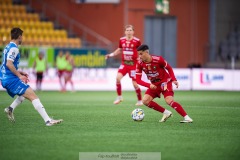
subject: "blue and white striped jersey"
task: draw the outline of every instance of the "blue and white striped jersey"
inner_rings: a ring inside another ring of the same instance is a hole
[[[11,72],[6,65],[7,64],[7,60],[9,60],[13,61],[14,67],[15,65],[16,70],[18,70],[18,66],[20,61],[20,56],[18,46],[13,42],[11,42],[4,48],[3,55],[1,69],[2,76],[1,79],[4,80],[11,78],[16,78],[17,76]]]

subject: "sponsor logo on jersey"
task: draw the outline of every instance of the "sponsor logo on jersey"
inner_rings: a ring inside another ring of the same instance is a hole
[[[14,55],[10,55],[9,58],[11,58],[13,61],[15,59]]]
[[[126,55],[133,55],[133,52],[131,51],[123,51],[123,54]]]
[[[156,73],[149,74],[148,72],[147,76],[151,77],[155,77],[159,76],[159,73],[158,72]]]

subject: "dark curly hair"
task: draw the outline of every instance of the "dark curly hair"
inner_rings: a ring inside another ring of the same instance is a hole
[[[23,32],[20,28],[12,28],[11,33],[11,39],[18,39],[20,35],[21,37],[23,33]]]

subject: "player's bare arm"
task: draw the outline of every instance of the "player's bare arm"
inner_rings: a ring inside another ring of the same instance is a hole
[[[110,58],[108,57],[113,57],[121,53],[122,53],[122,49],[121,48],[117,48],[114,52],[111,53],[106,55],[105,58],[106,59]]]
[[[23,71],[19,71],[20,74],[25,76],[28,77],[28,74],[27,73]]]
[[[10,71],[11,69],[11,72],[21,79],[23,82],[27,83],[29,80],[26,73],[21,71],[16,70],[16,69],[12,61],[10,60],[8,60],[6,65],[9,69]],[[21,74],[22,73],[24,74]]]

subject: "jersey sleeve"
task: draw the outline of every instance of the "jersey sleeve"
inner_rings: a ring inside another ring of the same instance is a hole
[[[163,66],[168,72],[172,80],[175,81],[177,80],[173,71],[172,67],[171,67],[169,63],[168,65],[168,63],[162,56],[159,61],[161,62],[159,62],[162,68]]]
[[[141,41],[139,40],[136,47],[137,48],[141,45]]]
[[[14,61],[17,56],[19,53],[19,49],[15,47],[12,47],[7,54],[7,60],[9,60]]]
[[[141,75],[142,75],[142,68],[140,62],[138,61],[136,65],[136,74]]]
[[[119,44],[118,48],[122,48],[121,38],[119,41]]]
[[[140,63],[138,62],[136,66],[136,82],[140,85],[144,86],[148,88],[150,88],[150,83],[149,83],[142,81],[141,77],[142,79],[142,68]]]

